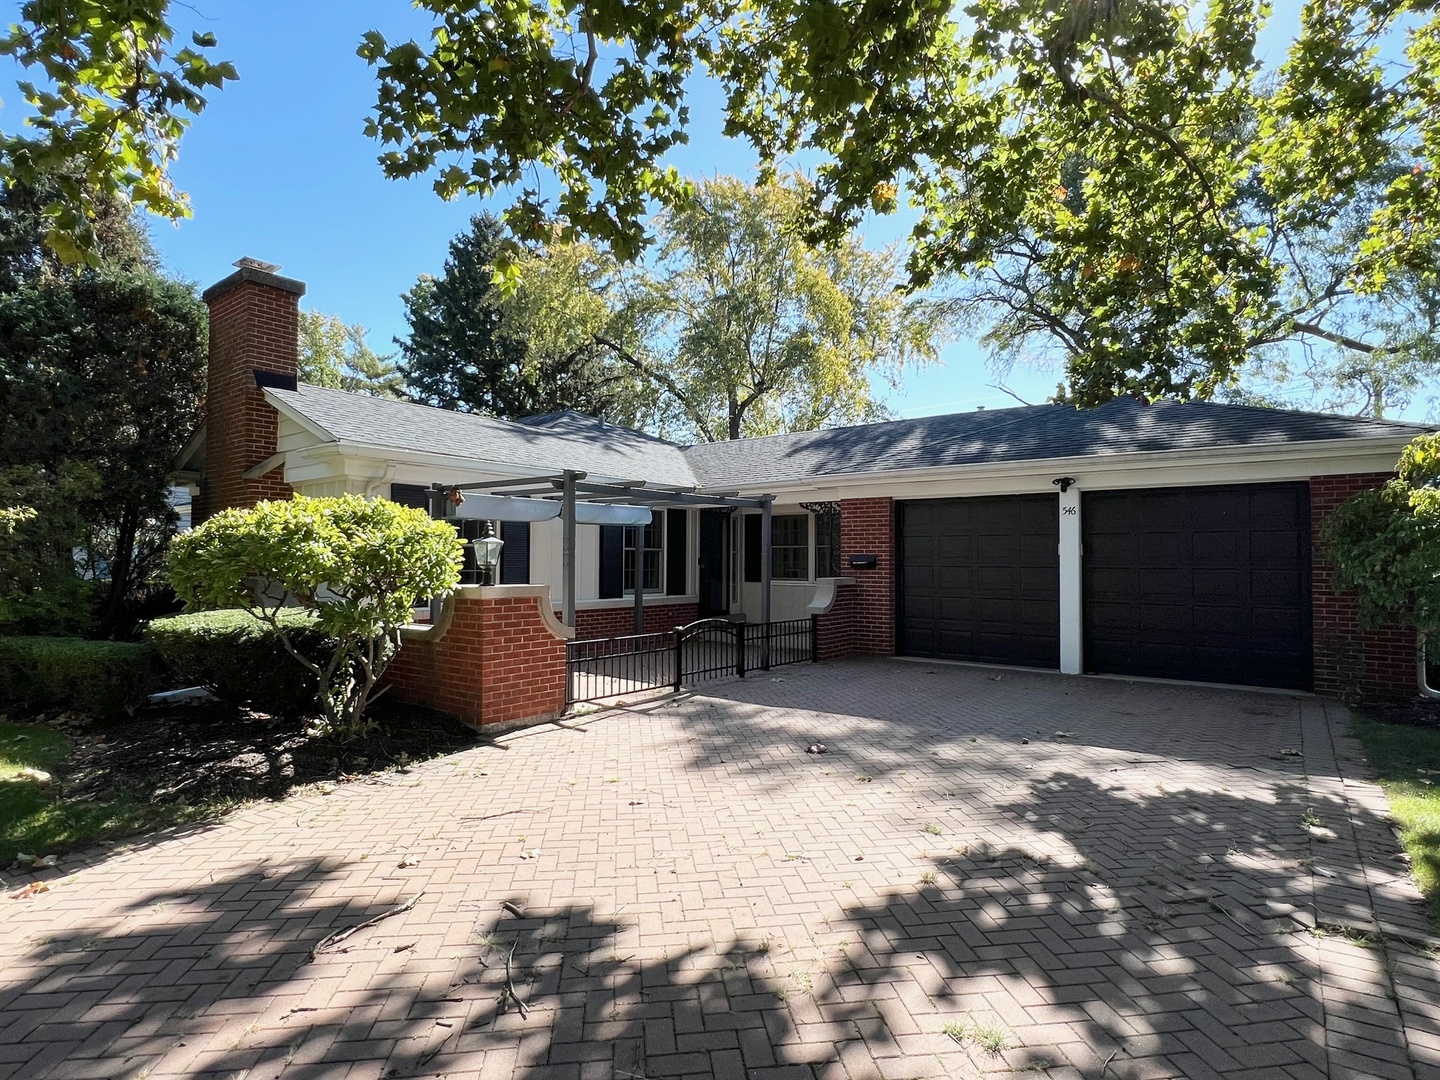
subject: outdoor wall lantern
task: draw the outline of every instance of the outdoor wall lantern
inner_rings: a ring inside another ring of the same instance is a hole
[[[874,554],[854,554],[849,557],[849,566],[853,569],[875,569],[878,564],[878,557]]]
[[[499,565],[504,542],[495,535],[493,520],[485,522],[484,535],[479,539],[472,542],[474,548],[477,566],[483,571],[484,580],[487,585],[497,584],[497,569]]]

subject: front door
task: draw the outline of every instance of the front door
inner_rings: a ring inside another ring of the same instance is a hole
[[[729,614],[729,513],[720,510],[702,509],[699,515],[699,566],[698,613],[700,617],[722,616]]]

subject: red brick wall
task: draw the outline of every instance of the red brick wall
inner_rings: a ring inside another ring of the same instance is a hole
[[[505,597],[503,588],[463,591],[456,597],[454,617],[443,635],[436,640],[406,641],[386,674],[391,694],[399,700],[436,709],[477,728],[487,725],[551,719],[565,711],[565,640],[557,637],[543,616],[540,605],[549,599],[532,593]]]
[[[582,610],[576,612],[576,639],[587,639],[629,635],[635,632],[633,607]],[[644,612],[644,633],[668,631],[688,624],[699,618],[696,602],[669,604],[657,602],[647,601]]]
[[[271,275],[247,275],[242,271],[205,291],[210,313],[208,382],[205,407],[206,421],[205,467],[195,508],[196,522],[232,506],[250,506],[263,499],[288,499],[293,491],[283,481],[279,468],[259,479],[244,479],[242,474],[276,452],[277,413],[264,400],[262,391],[254,385],[254,368],[294,377],[298,367],[298,300],[304,285]]]
[[[887,498],[841,500],[841,573],[855,580],[853,585],[842,585],[834,608],[819,619],[819,646],[822,659],[850,655],[889,655],[895,652],[895,598],[896,578],[895,519],[893,499]],[[876,569],[851,569],[850,555],[872,554],[878,557]]]
[[[816,621],[817,649],[820,660],[857,655],[854,628],[854,612],[855,586],[843,584],[838,587],[835,601],[830,611],[818,617]]]
[[[1413,631],[1397,627],[1384,627],[1362,632],[1353,597],[1336,593],[1331,584],[1332,566],[1326,563],[1319,539],[1323,520],[1339,505],[1358,492],[1383,485],[1393,474],[1372,473],[1311,478],[1310,491],[1313,548],[1312,595],[1314,626],[1314,692],[1331,696],[1377,698],[1407,698],[1417,693],[1417,638]]]

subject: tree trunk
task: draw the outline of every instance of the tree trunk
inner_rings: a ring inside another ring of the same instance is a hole
[[[130,590],[135,544],[138,527],[138,511],[131,505],[122,511],[117,527],[114,552],[110,565],[110,582],[98,621],[100,634],[105,638],[114,638],[120,629],[119,624],[122,606]]]

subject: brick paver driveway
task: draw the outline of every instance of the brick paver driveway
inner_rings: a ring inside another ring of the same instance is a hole
[[[54,881],[53,892],[0,903],[0,1077],[190,1076],[827,1077],[965,1076],[1025,1071],[1059,1077],[1440,1077],[1440,1002],[1417,900],[1338,706],[1311,699],[880,661],[788,668],[681,699],[532,729],[413,771],[249,809],[217,826],[164,840]],[[424,890],[416,906],[309,960],[306,953],[327,933],[386,910]],[[503,1006],[507,964],[528,1012]]]

